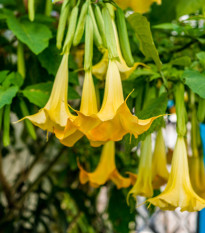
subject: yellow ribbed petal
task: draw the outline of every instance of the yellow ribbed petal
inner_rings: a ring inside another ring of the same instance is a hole
[[[37,113],[33,115],[26,117],[22,119],[28,119],[35,125],[43,129],[48,131],[53,132],[55,128],[59,130],[62,130],[65,126],[68,118],[69,118],[73,119],[74,117],[70,112],[67,105],[68,80],[68,54],[64,54],[64,55],[57,73],[52,90],[50,97],[47,103],[44,108],[43,108]]]
[[[188,211],[192,212],[195,211],[199,211],[205,207],[205,200],[201,198],[197,195],[193,189],[190,181],[188,165],[187,153],[185,143],[183,137],[178,136],[173,156],[172,162],[172,166],[171,171],[167,185],[164,191],[159,195],[153,198],[148,199],[148,203],[149,202],[154,205],[159,207],[164,210],[173,210],[178,207],[180,207],[182,211]]]
[[[97,167],[94,172],[89,173],[84,170],[78,162],[78,164],[80,171],[80,175],[79,175],[81,184],[86,184],[84,183],[89,182],[92,187],[97,187],[104,184],[109,180],[111,180],[116,184],[118,188],[127,187],[130,185],[130,180],[129,178],[125,178],[120,175],[116,168],[115,161],[115,143],[111,141],[106,143],[103,147],[103,148],[99,163]]]
[[[75,119],[71,119],[71,121],[68,117],[66,126],[64,130],[55,130],[56,137],[59,138],[60,142],[66,146],[70,147],[71,146],[84,135],[84,131],[92,125],[93,126],[94,121],[88,116],[91,115],[96,114],[98,110],[97,107],[97,101],[96,96],[95,89],[92,76],[91,71],[86,71],[85,73],[85,77],[83,85],[83,89],[82,94],[80,111],[75,111],[78,113],[78,117],[75,117]],[[82,130],[79,130],[81,126],[82,126]]]
[[[152,179],[152,148],[151,135],[152,134],[148,135],[142,143],[141,148],[141,152],[138,172],[137,179],[133,187],[128,194],[128,200],[130,195],[131,195],[135,197],[138,195],[142,196],[149,197],[153,196]]]
[[[78,126],[81,131],[87,136],[89,140],[94,141],[104,142],[109,141],[118,141],[122,139],[124,135],[128,134],[128,133],[132,134],[137,138],[141,134],[148,130],[154,120],[159,116],[143,120],[138,119],[136,116],[132,115],[124,100],[121,80],[120,75],[116,61],[109,61],[109,65],[106,77],[106,81],[105,88],[104,97],[102,106],[100,110],[96,115],[90,116],[90,118],[86,124],[82,124],[83,121],[79,122],[81,118],[82,120],[82,116],[77,117],[78,119],[73,122],[78,122]]]
[[[155,189],[159,189],[160,187],[161,186],[167,182],[169,175],[166,165],[167,165],[166,158],[166,150],[163,136],[162,131],[162,129],[161,128],[158,132],[156,140],[155,149],[153,155],[152,167],[153,183],[153,188]]]
[[[161,4],[161,0],[113,0],[123,9],[125,9],[129,7],[133,9],[136,12],[141,13],[145,13],[149,11],[151,5],[155,2],[158,4]]]
[[[87,116],[94,114],[95,114],[98,112],[97,105],[97,101],[96,96],[95,89],[91,72],[90,71],[86,71],[88,72],[85,72],[85,77],[83,87],[81,103],[80,112]]]
[[[104,121],[112,119],[115,115],[118,109],[124,101],[122,86],[120,74],[117,66],[115,61],[109,61],[109,63],[106,78],[105,89],[103,101],[102,106],[98,114],[96,115],[98,116],[100,120]]]

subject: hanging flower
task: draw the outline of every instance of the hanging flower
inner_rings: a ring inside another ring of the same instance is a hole
[[[115,143],[112,141],[108,141],[103,147],[103,148],[99,163],[95,171],[90,173],[86,172],[78,162],[78,166],[80,170],[80,175],[79,175],[81,184],[86,184],[84,183],[89,182],[91,186],[96,188],[104,184],[109,180],[112,180],[116,185],[118,189],[121,188],[125,188],[131,185],[129,184],[131,183],[129,178],[125,178],[119,174],[115,164]]]
[[[128,201],[131,194],[134,198],[135,197],[138,195],[146,197],[150,197],[153,196],[152,177],[152,147],[151,134],[149,134],[142,143],[141,146],[141,150],[139,166],[137,178],[135,183],[133,187],[128,194]]]
[[[187,156],[186,145],[185,147],[184,137],[178,136],[173,156],[171,173],[170,173],[168,182],[166,187],[164,191],[159,195],[153,198],[148,199],[148,203],[149,202],[154,205],[159,207],[163,210],[173,210],[180,206],[181,211],[199,211],[205,207],[205,201],[196,194],[193,189],[191,183],[189,175],[188,163]]]
[[[142,14],[148,12],[150,8],[150,7],[153,3],[154,2],[158,3],[156,4],[161,4],[161,0],[128,0],[130,1],[122,0],[113,0],[123,9],[125,9],[129,7],[135,11],[135,12],[142,13]]]
[[[80,125],[83,124],[84,126],[89,128],[89,116],[98,113],[97,104],[95,89],[91,72],[90,70],[89,70],[85,72],[85,77],[83,85],[83,89],[82,94],[80,111],[76,111],[80,117],[76,117],[74,120],[69,118],[68,117],[66,126],[64,130],[55,130],[56,137],[59,139],[62,144],[69,147],[73,145],[73,137],[79,139],[85,135],[81,132],[83,131],[78,130]]]
[[[137,117],[131,114],[130,110],[127,106],[126,101],[124,101],[121,78],[116,61],[110,59],[106,79],[104,97],[102,105],[100,111],[96,115],[90,116],[90,118],[86,124],[80,124],[80,130],[86,135],[89,140],[94,141],[102,142],[111,141],[117,141],[121,140],[124,135],[128,133],[133,134],[137,138],[141,134],[148,130],[154,120],[160,116],[150,118],[145,120],[141,120]],[[79,120],[76,119],[74,123]]]
[[[68,84],[68,54],[64,54],[54,82],[51,94],[49,99],[47,103],[44,108],[43,108],[37,113],[36,114],[25,117],[21,120],[28,119],[35,125],[39,127],[44,130],[46,130],[50,132],[54,132],[54,129],[61,130],[66,126],[66,123],[68,118],[72,120],[75,118],[70,112],[68,108],[67,100]]]
[[[152,167],[153,184],[153,188],[155,189],[159,189],[161,186],[167,182],[169,175],[166,165],[167,165],[166,158],[166,150],[163,136],[162,131],[162,129],[161,128],[158,132],[156,140],[155,149],[153,154]]]
[[[203,156],[198,156],[196,157],[194,156],[189,158],[189,166],[190,178],[192,186],[194,190],[200,197],[205,198],[205,172],[204,165]]]

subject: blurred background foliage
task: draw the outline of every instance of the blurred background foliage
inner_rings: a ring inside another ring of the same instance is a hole
[[[46,138],[46,132],[33,127],[30,122],[26,121],[16,124],[11,123],[26,115],[36,113],[48,100],[54,78],[61,60],[60,52],[56,47],[56,34],[61,4],[53,4],[51,16],[46,10],[47,1],[36,0],[36,15],[34,23],[28,20],[26,1],[20,0],[0,0],[0,139],[0,232],[5,233],[17,232],[22,233],[66,232],[73,233],[115,232],[126,233],[135,229],[135,217],[137,212],[133,206],[129,207],[126,202],[126,197],[129,189],[118,189],[110,182],[98,189],[91,188],[88,184],[82,186],[79,181],[79,171],[76,160],[77,156],[86,170],[93,171],[98,163],[102,148],[91,148],[87,139],[83,138],[71,148],[67,148],[61,145],[53,135],[48,135],[48,142]],[[135,88],[128,101],[130,108],[135,109],[136,115],[144,119],[154,115],[166,113],[168,99],[173,99],[174,84],[181,79],[186,85],[187,92],[191,90],[201,97],[205,99],[205,92],[198,87],[204,85],[205,73],[205,32],[203,0],[163,0],[161,5],[153,4],[149,13],[145,14],[151,25],[152,35],[161,60],[163,65],[160,73],[151,58],[143,56],[139,48],[140,43],[130,25],[127,21],[132,52],[136,61],[145,62],[151,69],[143,69],[139,67],[128,80],[123,81],[123,88],[126,96]],[[133,137],[130,144],[130,136],[125,136],[122,142],[116,143],[116,165],[121,174],[126,176],[125,172],[129,171],[136,172],[138,163],[137,148],[139,142],[145,138],[146,134],[153,132],[164,124],[163,119],[155,121],[149,131],[135,140]],[[83,41],[78,47],[72,49],[69,65],[69,102],[75,109],[79,108],[83,72],[78,70],[82,63],[82,58]],[[24,50],[26,74],[24,78],[18,67],[17,55],[20,49]],[[102,56],[96,48],[94,48],[93,64],[97,63]],[[100,96],[102,101],[104,82],[94,79],[100,90]],[[189,110],[189,102],[186,106]],[[195,80],[189,79],[194,76]]]

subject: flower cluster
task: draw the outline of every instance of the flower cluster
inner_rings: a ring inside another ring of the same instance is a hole
[[[154,151],[152,154],[152,145],[151,134],[148,134],[145,139],[141,144],[141,149],[140,160],[137,174],[128,172],[127,177],[123,177],[117,170],[115,162],[115,142],[122,140],[124,136],[128,134],[132,135],[136,138],[148,130],[154,120],[161,116],[154,116],[148,119],[140,119],[130,111],[126,102],[128,97],[124,99],[122,80],[128,79],[138,65],[145,66],[143,63],[135,62],[132,56],[128,38],[127,30],[123,11],[118,6],[116,10],[111,4],[101,2],[100,7],[96,2],[93,10],[92,3],[88,0],[80,7],[79,2],[73,7],[68,0],[64,0],[59,25],[57,37],[57,47],[61,49],[65,26],[65,21],[69,11],[71,11],[68,29],[63,48],[63,57],[55,79],[50,97],[46,105],[37,113],[33,115],[24,117],[23,119],[28,119],[35,125],[42,129],[55,134],[55,135],[64,146],[71,147],[84,136],[89,140],[91,146],[96,147],[103,145],[103,149],[99,163],[95,171],[90,173],[84,170],[78,160],[78,166],[80,170],[80,182],[83,184],[87,182],[93,187],[98,187],[110,180],[119,188],[126,188],[133,185],[128,195],[128,202],[130,195],[135,197],[139,195],[149,198],[148,202],[165,210],[173,210],[178,207],[183,211],[198,211],[205,207],[205,201],[203,199],[205,191],[203,187],[205,180],[200,180],[201,173],[204,177],[204,168],[200,157],[194,157],[190,164],[190,170],[189,172],[188,163],[187,152],[185,144],[186,122],[185,118],[178,118],[178,123],[177,127],[178,137],[173,155],[171,171],[169,175],[167,168],[166,155],[166,150],[161,128],[158,132]],[[78,110],[74,109],[68,104],[69,80],[69,66],[68,62],[71,47],[79,44],[83,35],[85,31],[84,70],[84,79],[83,83],[80,107]],[[96,94],[96,88],[93,79],[93,75],[104,83],[104,93],[101,107],[98,102]],[[130,7],[139,12],[145,12],[153,1],[146,1],[147,5],[144,10],[136,1],[130,1],[130,5],[123,5],[125,1],[115,0],[122,7]],[[179,88],[176,92],[176,105],[177,117],[180,114],[185,115],[185,111],[182,105],[182,92]],[[102,58],[100,62],[93,66],[92,62],[93,58],[93,41],[102,54]],[[160,187],[167,183],[166,188],[160,195],[153,197],[153,190],[160,189]]]

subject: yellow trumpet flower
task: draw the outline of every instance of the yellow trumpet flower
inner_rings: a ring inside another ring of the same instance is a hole
[[[203,156],[198,156],[196,157],[194,156],[189,158],[189,166],[190,178],[192,186],[194,190],[200,197],[205,198],[205,171],[204,167]]]
[[[69,147],[73,145],[73,140],[75,143],[77,138],[79,139],[84,136],[83,131],[82,133],[79,129],[81,125],[82,124],[85,128],[89,128],[91,122],[90,121],[90,115],[97,114],[98,110],[97,107],[97,101],[96,96],[95,89],[91,72],[90,70],[89,70],[85,72],[85,77],[83,85],[83,89],[82,94],[80,111],[75,111],[77,112],[79,116],[74,119],[75,120],[69,118],[67,119],[67,123],[65,129],[63,130],[55,130],[56,137],[59,139],[62,144]]]
[[[37,113],[33,115],[27,116],[20,120],[28,119],[35,125],[39,127],[44,130],[46,130],[50,132],[54,132],[55,129],[60,130],[61,130],[66,126],[67,120],[68,118],[73,120],[75,118],[74,117],[70,112],[68,108],[67,98],[68,86],[68,60],[69,54],[64,54],[54,82],[51,94],[49,99],[47,103],[44,108],[43,108]]]
[[[126,101],[124,101],[121,78],[118,67],[115,60],[110,60],[106,77],[105,89],[103,102],[100,111],[96,115],[90,116],[90,121],[85,125],[81,124],[80,129],[87,137],[89,140],[94,141],[102,142],[111,141],[117,141],[121,140],[124,135],[128,133],[133,134],[137,138],[139,134],[141,134],[148,130],[154,120],[160,116],[150,118],[145,120],[141,120],[137,117],[132,114],[127,106]]]
[[[166,165],[167,165],[166,158],[166,150],[163,136],[162,131],[162,129],[161,128],[158,132],[156,140],[155,149],[153,154],[152,167],[153,184],[153,188],[155,189],[159,189],[161,186],[167,182],[169,175]]]
[[[133,9],[135,12],[142,13],[142,14],[148,12],[150,8],[150,7],[155,1],[157,4],[161,4],[161,0],[113,0],[123,9],[125,9],[129,7]]]
[[[142,143],[141,146],[141,150],[139,166],[137,178],[133,188],[129,191],[127,199],[129,200],[129,196],[131,195],[134,197],[136,197],[138,195],[146,197],[150,197],[153,196],[152,177],[152,147],[151,134],[149,134]]]
[[[113,180],[111,181],[116,184],[117,188],[125,188],[129,186],[130,186],[131,182],[129,178],[126,178],[120,175],[116,167],[115,162],[115,143],[112,141],[108,141],[103,147],[99,163],[97,167],[94,172],[89,173],[84,170],[78,162],[78,166],[80,170],[80,182],[83,184],[89,182],[91,186],[96,188],[104,184],[109,180]]]
[[[193,189],[190,181],[188,163],[187,154],[184,137],[178,136],[173,156],[172,162],[172,166],[171,171],[167,185],[164,191],[159,195],[153,198],[148,199],[148,203],[149,202],[154,205],[159,207],[163,210],[174,210],[175,208],[180,207],[182,211],[188,211],[192,212],[195,211],[199,211],[205,207],[205,200],[198,196]]]

